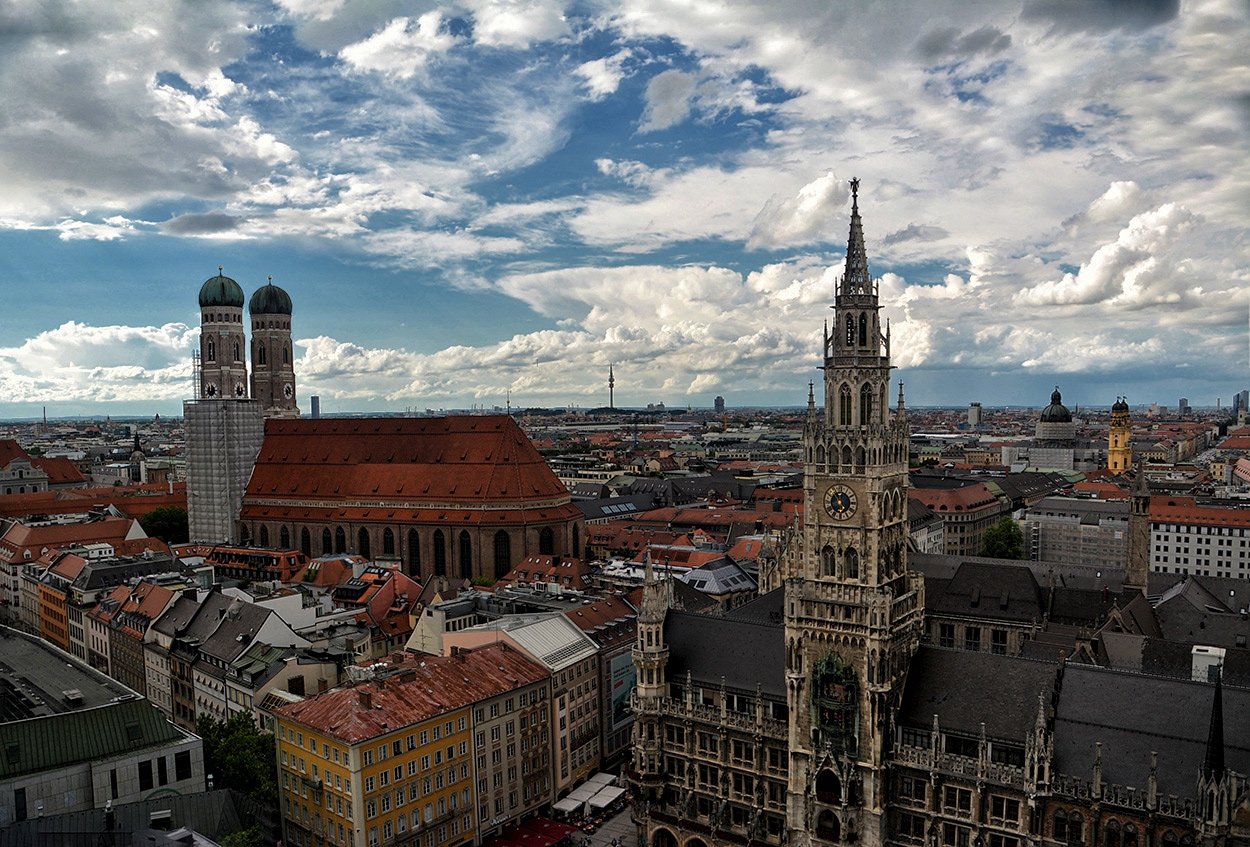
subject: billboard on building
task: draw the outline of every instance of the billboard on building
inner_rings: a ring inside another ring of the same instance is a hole
[[[630,651],[613,658],[610,663],[611,679],[611,727],[613,732],[619,730],[632,719],[629,702],[631,694],[636,684],[636,671]]]

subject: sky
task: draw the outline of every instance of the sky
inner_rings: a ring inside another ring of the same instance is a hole
[[[284,0],[257,2],[9,0],[0,12],[0,416],[178,413],[192,393],[191,352],[198,347],[198,288],[221,267],[250,294],[270,277],[292,296],[298,401],[319,394],[324,412],[607,405],[611,365],[617,406],[699,406],[804,406],[843,261],[850,209],[848,180],[857,176],[869,261],[890,326],[892,359],[911,405],[1045,405],[1057,385],[1067,405],[1222,403],[1250,383],[1250,5],[1244,0],[1069,0],[884,2],[656,0],[563,3],[558,0]]]

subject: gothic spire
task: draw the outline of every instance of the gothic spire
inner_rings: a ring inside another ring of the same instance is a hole
[[[869,271],[863,234],[862,221],[859,214],[857,200],[859,184],[858,177],[850,181],[852,193],[852,206],[850,230],[844,273],[839,291],[840,294],[872,294],[872,279]]]
[[[1222,667],[1217,667],[1214,695],[1208,736],[1203,766],[1203,775],[1206,779],[1219,781],[1223,777],[1225,768],[1224,753],[1224,741],[1222,707],[1222,689],[1221,685]]]

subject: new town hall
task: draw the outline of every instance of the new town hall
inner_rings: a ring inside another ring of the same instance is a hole
[[[824,403],[810,391],[805,429],[805,517],[801,538],[790,545],[777,572],[761,574],[761,597],[719,619],[672,610],[668,585],[650,572],[638,621],[634,759],[635,818],[646,847],[714,847],[718,845],[1017,847],[1032,845],[1142,847],[1245,843],[1250,821],[1245,778],[1250,762],[1244,730],[1250,717],[1250,691],[1213,682],[1118,672],[1076,660],[1007,655],[1005,649],[955,650],[926,642],[925,579],[907,566],[907,423],[902,390],[890,409],[890,337],[881,324],[877,287],[869,272],[855,180],[846,269],[837,289],[833,327],[824,334]],[[1001,578],[973,591],[986,627],[1006,619],[1020,589]],[[1145,596],[1125,590],[1124,624]]]

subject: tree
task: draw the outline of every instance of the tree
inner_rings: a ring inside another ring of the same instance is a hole
[[[978,555],[993,558],[1021,560],[1025,558],[1023,542],[1023,534],[1020,528],[1009,515],[1003,515],[996,524],[986,529],[983,536],[983,543]]]
[[[205,771],[213,776],[215,786],[234,788],[269,806],[276,808],[278,796],[277,787],[276,743],[273,733],[257,731],[250,712],[241,712],[224,721],[207,714],[201,714],[196,721],[196,732],[203,740]]]
[[[173,506],[156,508],[139,519],[140,525],[149,536],[158,538],[169,544],[183,543],[189,540],[189,528],[187,511],[181,507]]]

